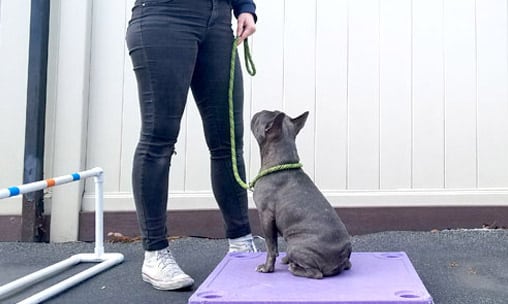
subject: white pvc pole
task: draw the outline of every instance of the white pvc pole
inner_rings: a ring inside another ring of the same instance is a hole
[[[95,213],[95,253],[99,259],[104,253],[103,238],[103,195],[103,186],[104,176],[103,172],[100,173],[94,176],[96,196]]]
[[[92,169],[67,175],[34,182],[17,186],[9,187],[4,189],[0,189],[0,199],[17,196],[18,195],[36,191],[51,187],[68,183],[84,179],[102,174],[103,170],[97,167]]]
[[[68,269],[70,267],[80,263],[80,260],[73,256],[60,262],[52,265],[30,274],[11,282],[4,285],[0,286],[0,297],[15,293],[15,292],[28,287],[46,278]]]
[[[5,297],[34,284],[44,279],[82,262],[98,262],[100,263],[44,290],[20,302],[24,304],[33,303],[39,303],[115,265],[122,262],[125,257],[119,253],[104,253],[103,236],[103,186],[104,178],[102,169],[97,167],[92,169],[68,175],[35,182],[23,185],[0,189],[0,199],[14,196],[76,181],[94,176],[96,197],[95,212],[95,247],[94,254],[77,254],[67,259],[25,276],[7,284],[0,286],[0,300]]]
[[[36,304],[48,299],[85,280],[123,261],[123,255],[116,253],[102,254],[106,259],[102,262],[94,266],[58,283],[40,292],[29,297],[18,303],[19,304]],[[95,259],[95,254],[90,256]],[[85,262],[84,260],[79,262]]]

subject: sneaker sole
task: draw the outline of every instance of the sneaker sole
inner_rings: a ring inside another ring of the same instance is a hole
[[[184,288],[192,286],[194,283],[194,279],[190,278],[176,282],[171,283],[163,282],[155,280],[147,275],[143,273],[142,274],[142,280],[152,285],[155,289],[162,290],[175,290]]]

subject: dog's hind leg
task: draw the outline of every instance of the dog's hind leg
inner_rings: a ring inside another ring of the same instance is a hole
[[[317,279],[321,279],[323,278],[323,274],[320,270],[313,268],[304,268],[292,262],[290,262],[288,267],[289,271],[293,273],[294,275],[299,276]]]
[[[351,269],[352,265],[350,261],[348,260],[346,263],[345,268],[344,266],[344,270],[348,270]]]

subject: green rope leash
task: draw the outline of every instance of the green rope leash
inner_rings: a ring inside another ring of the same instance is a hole
[[[234,40],[231,53],[230,76],[228,94],[230,130],[231,153],[233,171],[235,179],[241,187],[252,191],[256,182],[262,177],[277,171],[301,168],[303,164],[297,163],[285,164],[274,166],[259,172],[257,176],[248,184],[242,180],[239,174],[237,164],[236,146],[235,139],[234,117],[233,100],[234,78],[236,54],[236,50],[238,45],[238,38]],[[246,68],[249,75],[254,76],[256,71],[248,45],[248,40],[244,39],[244,55]]]

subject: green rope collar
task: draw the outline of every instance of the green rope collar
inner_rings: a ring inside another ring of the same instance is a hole
[[[249,184],[249,189],[253,189],[256,182],[261,178],[269,174],[280,171],[284,170],[297,169],[302,167],[303,165],[300,163],[290,163],[288,164],[283,164],[274,166],[261,171],[258,174]]]
[[[272,173],[285,170],[302,168],[302,163],[293,163],[277,165],[260,171],[253,181],[248,184],[242,180],[239,174],[237,164],[236,146],[235,139],[234,117],[233,100],[234,78],[236,51],[238,44],[238,38],[234,40],[231,53],[230,76],[228,94],[229,114],[230,132],[231,154],[233,171],[235,179],[241,187],[252,191],[256,182],[261,178]],[[248,40],[244,39],[244,55],[246,68],[250,76],[255,76],[256,71],[248,45]]]

